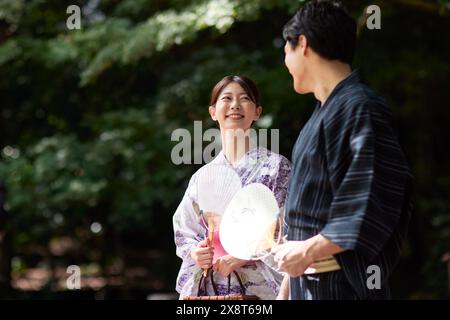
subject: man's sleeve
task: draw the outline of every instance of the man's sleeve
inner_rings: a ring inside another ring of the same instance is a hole
[[[409,174],[404,158],[386,115],[377,108],[382,108],[377,105],[363,104],[343,111],[340,115],[324,123],[324,134],[329,174],[333,193],[333,199],[330,207],[329,218],[327,223],[320,233],[334,243],[346,250],[354,250],[371,260],[380,252],[385,244],[395,231],[402,211]]]

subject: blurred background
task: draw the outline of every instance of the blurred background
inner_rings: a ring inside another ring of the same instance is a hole
[[[203,130],[215,127],[207,112],[210,89],[226,74],[245,74],[256,82],[262,94],[263,117],[256,127],[280,129],[280,152],[290,159],[291,149],[300,130],[312,112],[314,101],[312,96],[300,96],[293,91],[291,78],[284,66],[282,28],[303,1],[287,0],[94,0],[88,1],[0,0],[0,299],[175,299],[175,281],[181,260],[175,255],[172,226],[172,216],[197,165],[173,165],[170,156],[175,143],[170,138],[174,129],[183,128],[193,131],[193,120],[203,120]],[[364,80],[386,97],[395,117],[395,126],[415,176],[414,210],[404,254],[391,280],[394,299],[449,299],[450,268],[450,57],[450,1],[438,0],[366,1],[342,1],[359,23],[358,47],[354,67],[359,69]],[[381,30],[369,30],[365,23],[365,8],[372,3],[381,8]],[[81,30],[68,30],[66,21],[71,14],[65,11],[70,4],[81,7]],[[81,290],[67,290],[68,265],[78,265],[81,270]]]

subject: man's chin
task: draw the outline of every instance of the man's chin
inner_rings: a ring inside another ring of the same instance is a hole
[[[293,85],[295,91],[299,94],[306,94],[310,92],[304,87],[300,81],[298,81],[294,80]]]
[[[299,94],[306,94],[310,92],[307,89],[300,86],[294,86],[294,90]]]

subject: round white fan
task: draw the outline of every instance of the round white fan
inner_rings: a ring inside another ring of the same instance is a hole
[[[234,195],[241,189],[242,185],[240,179],[235,170],[227,165],[208,164],[200,169],[197,176],[197,193],[201,222],[207,230],[207,237],[214,248],[214,256],[213,263],[221,256],[226,254],[219,240],[219,226],[221,222],[221,218]]]
[[[197,176],[197,191],[199,208],[204,212],[214,212],[222,215],[233,197],[241,188],[241,182],[239,177],[233,169],[227,165],[208,164],[199,170]]]
[[[259,259],[269,254],[271,249],[277,242],[275,238],[277,223],[279,220],[280,211],[278,204],[272,191],[264,185],[260,183],[253,183],[244,187],[238,191],[229,204],[222,218],[220,232],[220,240],[225,250],[231,255],[240,259],[249,260]],[[281,235],[281,231],[277,234]]]

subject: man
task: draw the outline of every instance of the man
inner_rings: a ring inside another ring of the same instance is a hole
[[[318,103],[311,117],[300,133],[292,153],[292,175],[285,207],[285,216],[288,227],[288,241],[272,249],[279,268],[290,276],[284,279],[278,299],[305,299],[389,299],[390,293],[387,280],[400,254],[400,246],[406,235],[410,214],[410,190],[411,176],[403,153],[391,126],[391,114],[384,100],[375,92],[360,82],[357,71],[352,72],[351,67],[356,41],[356,22],[339,3],[328,1],[311,1],[299,10],[284,28],[285,48],[285,63],[292,77],[295,91],[300,94],[313,93]]]

